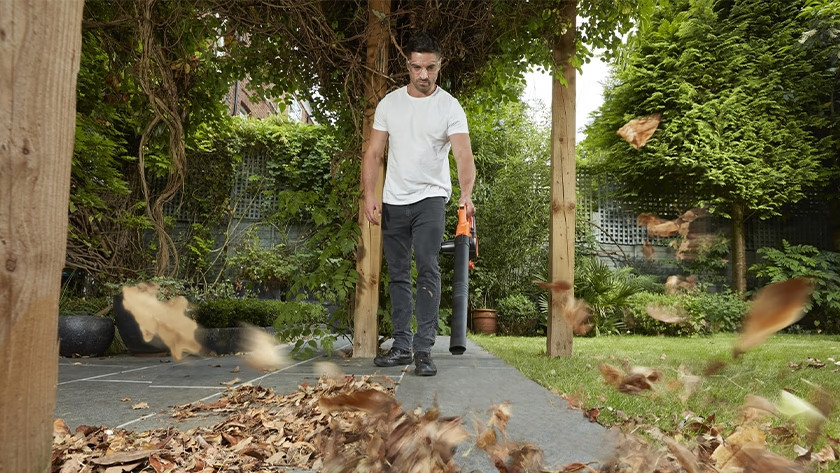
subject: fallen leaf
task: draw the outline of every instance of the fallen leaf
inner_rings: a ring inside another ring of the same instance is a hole
[[[696,457],[689,449],[670,438],[665,437],[662,439],[671,453],[675,456],[682,467],[689,473],[700,473],[703,471],[699,465]]]
[[[141,402],[131,405],[131,408],[135,410],[146,409],[150,408],[149,407],[149,405],[145,402]]]
[[[155,450],[140,450],[142,451],[121,452],[110,454],[100,457],[91,459],[92,463],[104,466],[116,465],[119,464],[132,463],[138,460],[145,459],[158,452]]]
[[[813,287],[811,282],[803,278],[797,278],[771,284],[762,288],[757,292],[751,307],[746,316],[741,333],[735,344],[732,355],[737,358],[741,354],[762,343],[773,334],[797,321],[802,315],[803,309],[809,297]]]
[[[656,130],[661,120],[661,112],[643,117],[636,118],[629,121],[615,132],[628,142],[631,146],[637,150],[644,146],[649,139]]]
[[[220,382],[221,385],[230,386],[234,385],[240,382],[242,380],[238,377],[228,381],[224,381]]]

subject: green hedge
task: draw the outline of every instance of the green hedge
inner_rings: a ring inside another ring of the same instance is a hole
[[[643,292],[631,296],[627,303],[628,315],[627,326],[634,333],[644,335],[671,335],[675,336],[696,335],[736,331],[749,305],[732,292],[672,295]],[[689,317],[686,321],[676,324],[664,323],[649,316],[646,311],[647,304],[653,304],[665,307],[678,307]]]
[[[328,314],[326,308],[318,304],[299,302],[290,302],[275,300],[245,299],[217,299],[199,303],[193,310],[193,316],[197,323],[206,328],[216,328],[237,327],[242,322],[261,327],[276,326],[275,322],[284,325],[326,323]]]
[[[503,298],[497,302],[499,334],[507,335],[530,336],[536,335],[537,331],[544,321],[540,321],[540,313],[535,302],[524,295],[520,294],[514,294]]]

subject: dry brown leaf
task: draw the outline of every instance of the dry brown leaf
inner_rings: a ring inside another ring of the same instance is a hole
[[[700,386],[702,382],[702,378],[703,377],[691,374],[682,363],[678,368],[678,374],[677,381],[682,385],[682,389],[678,396],[682,402],[686,402],[690,396],[694,394]]]
[[[643,243],[642,253],[645,260],[649,262],[653,262],[655,260],[654,256],[655,250],[651,242],[645,239]]]
[[[102,473],[124,473],[132,471],[136,468],[140,466],[143,462],[137,462],[133,463],[120,465],[116,465],[107,467]]]
[[[625,373],[619,368],[607,363],[602,363],[597,366],[602,375],[607,383],[617,388],[620,384],[622,379],[625,377]]]
[[[153,454],[157,453],[157,450],[143,450],[139,451],[121,452],[106,455],[101,457],[91,459],[91,462],[100,465],[106,466],[119,464],[132,463],[138,460],[145,459],[149,457]]]
[[[735,454],[735,460],[745,473],[763,473],[767,472],[782,473],[804,473],[806,470],[804,465],[787,459],[769,451],[763,448],[752,446],[746,446]]]
[[[669,307],[654,303],[649,303],[645,308],[647,314],[651,317],[662,322],[672,324],[681,323],[688,319],[688,315],[683,310],[681,306],[677,305]]]
[[[329,413],[345,410],[358,410],[373,414],[389,415],[393,409],[397,407],[397,403],[393,396],[375,389],[367,389],[367,390],[333,396],[322,396],[319,402],[320,408]]]
[[[54,435],[70,435],[70,428],[63,419],[59,418],[54,420],[54,430],[53,428]]]
[[[584,335],[594,326],[590,321],[591,313],[588,305],[584,300],[575,298],[568,295],[564,307],[564,316],[571,327],[575,335]]]
[[[228,381],[224,381],[220,382],[221,385],[230,386],[232,386],[240,382],[242,380],[238,377],[236,377],[233,379]]]
[[[822,464],[837,461],[838,457],[837,453],[834,448],[830,445],[826,445],[818,452],[811,454],[812,461]]]
[[[196,337],[198,326],[195,321],[186,316],[188,305],[187,299],[182,296],[178,296],[166,301],[160,301],[157,297],[158,285],[142,283],[135,286],[124,286],[122,290],[124,307],[135,319],[142,333],[144,340],[148,342],[158,336],[169,349],[174,360],[180,360],[185,353],[199,354],[202,348]]]
[[[555,293],[562,293],[569,290],[573,288],[572,284],[567,281],[559,281],[551,282],[535,281],[533,282],[543,289],[549,290]]]
[[[243,349],[246,353],[243,357],[244,362],[253,369],[261,371],[273,371],[279,369],[288,364],[287,358],[281,350],[276,338],[273,335],[262,329],[249,324],[242,324],[243,331],[242,338]]]
[[[137,410],[144,409],[148,409],[149,407],[149,405],[145,402],[141,402],[131,405],[131,409]]]
[[[778,415],[779,413],[774,404],[765,398],[757,395],[747,394],[741,407],[742,423],[747,423],[763,417],[767,415]]]
[[[662,439],[671,453],[675,456],[682,467],[689,473],[700,473],[703,471],[698,463],[697,458],[689,449],[670,438],[665,437]]]
[[[316,376],[323,377],[331,379],[338,380],[344,377],[344,372],[337,364],[333,362],[323,361],[318,361],[320,362],[315,362],[313,368]]]
[[[807,302],[813,287],[812,283],[808,280],[803,278],[797,278],[771,284],[759,290],[745,319],[741,334],[735,344],[732,356],[737,357],[746,351],[762,343],[773,334],[797,321],[801,317],[804,306]]]
[[[685,292],[693,292],[696,288],[696,278],[693,274],[685,277],[678,275],[671,275],[666,279],[665,286],[665,290],[666,294],[677,294]]]
[[[656,130],[661,120],[661,113],[654,114],[637,118],[631,120],[617,130],[617,134],[627,141],[631,146],[637,150],[644,146],[652,135]]]

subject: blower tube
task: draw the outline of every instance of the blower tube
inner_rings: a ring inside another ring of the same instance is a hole
[[[469,275],[472,238],[472,219],[467,219],[465,207],[458,207],[458,225],[454,242],[454,273],[452,303],[452,314],[450,344],[449,350],[452,355],[462,355],[466,350],[466,338],[468,303]]]

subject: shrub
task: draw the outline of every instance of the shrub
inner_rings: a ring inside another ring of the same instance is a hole
[[[237,327],[242,322],[261,327],[272,326],[283,328],[290,325],[325,323],[327,316],[327,310],[321,305],[299,302],[289,302],[274,300],[249,299],[218,299],[210,300],[197,304],[192,313],[194,319],[205,328],[214,328]]]
[[[595,335],[608,334],[618,334],[625,330],[626,307],[628,298],[634,294],[643,292],[644,288],[650,285],[650,277],[641,277],[633,273],[633,269],[629,267],[613,269],[596,258],[581,258],[580,264],[576,266],[574,296],[587,302],[591,310],[594,327],[591,333]]]
[[[701,335],[722,332],[731,332],[737,330],[743,315],[746,311],[748,303],[740,299],[737,294],[731,292],[719,293],[702,293],[673,295],[642,292],[632,296],[627,300],[628,318],[628,326],[634,333],[644,335],[663,335],[680,336]],[[686,321],[676,324],[661,322],[648,315],[646,308],[650,303],[665,308],[672,308],[683,313],[688,317]]]
[[[820,250],[810,245],[792,245],[783,240],[781,249],[766,247],[758,249],[757,253],[762,256],[761,261],[748,268],[768,283],[772,283],[805,276],[813,281],[812,303],[806,305],[807,319],[817,327],[821,325],[835,331],[840,330],[840,253]]]
[[[59,314],[64,315],[81,315],[86,313],[88,315],[95,315],[104,309],[110,306],[111,303],[109,298],[104,296],[98,297],[62,297],[59,303]]]
[[[497,303],[499,332],[502,334],[513,335],[536,335],[540,316],[537,306],[532,300],[521,294],[513,294],[500,299]]]

